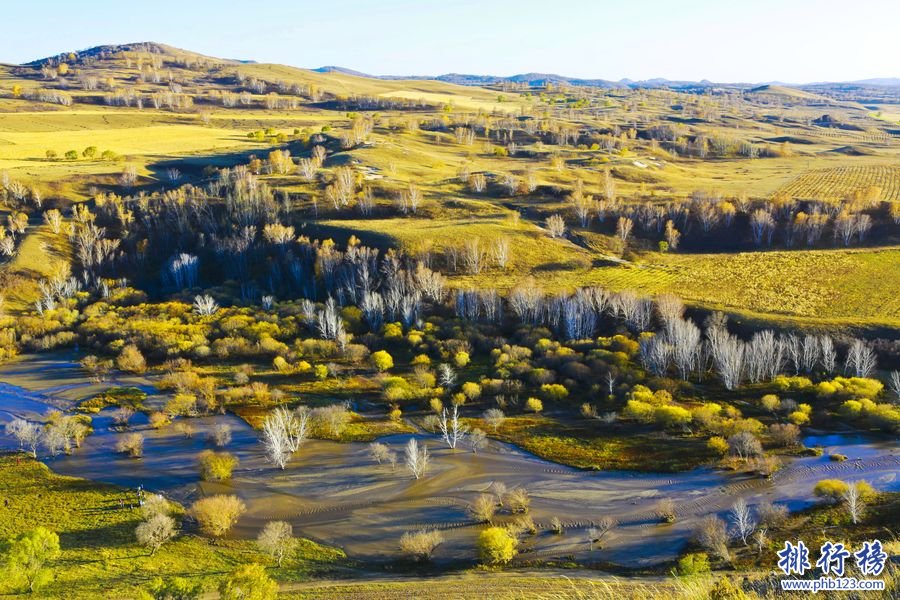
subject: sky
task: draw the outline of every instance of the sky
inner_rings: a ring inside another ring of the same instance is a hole
[[[21,63],[66,51],[113,43],[155,41],[217,57],[279,63],[311,68],[332,64],[376,75],[436,75],[450,72],[498,75],[538,72],[589,78],[707,80],[722,82],[786,82],[843,81],[877,77],[900,77],[900,1],[896,0],[588,0],[343,0],[252,2],[245,0],[162,0],[126,3],[119,0],[19,0],[3,3],[0,14],[0,62]]]

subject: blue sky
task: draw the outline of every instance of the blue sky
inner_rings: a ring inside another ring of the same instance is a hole
[[[106,0],[60,1],[52,0],[3,2],[0,53],[1,62],[22,62],[64,51],[109,43],[156,41],[216,56],[311,67],[338,65],[374,74],[438,74],[452,72],[505,75],[532,71],[611,79],[664,77],[670,79],[802,82],[900,76],[900,0],[749,0],[617,0],[480,0],[347,0],[252,2],[246,0],[125,2]]]

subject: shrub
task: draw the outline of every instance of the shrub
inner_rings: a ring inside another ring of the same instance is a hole
[[[201,582],[191,582],[184,578],[178,577],[174,577],[164,580],[157,576],[149,586],[149,593],[154,600],[195,600],[199,598],[203,592],[203,586]]]
[[[278,585],[266,573],[264,567],[258,564],[252,563],[237,567],[219,586],[219,592],[221,600],[271,600],[275,598],[278,591]]]
[[[231,479],[232,473],[239,463],[238,459],[233,455],[227,452],[216,453],[210,450],[204,450],[199,457],[200,471],[201,479],[208,481],[225,481]]]
[[[116,360],[116,365],[119,370],[140,374],[145,373],[147,368],[146,361],[137,346],[132,343],[123,347]]]
[[[808,423],[810,419],[808,414],[802,411],[794,411],[788,416],[788,420],[793,424],[797,426],[804,425]]]
[[[512,513],[527,513],[530,506],[530,497],[526,489],[521,487],[517,487],[509,491],[504,498],[504,503]]]
[[[690,411],[682,407],[673,405],[671,406],[662,406],[656,407],[654,414],[654,418],[657,423],[663,427],[674,428],[686,426],[692,421],[692,415]]]
[[[849,488],[846,482],[836,479],[826,479],[818,482],[814,487],[813,492],[815,496],[834,501],[838,501]]]
[[[655,411],[652,404],[638,400],[633,399],[627,401],[625,408],[623,411],[623,416],[633,419],[641,423],[651,423],[654,419]]]
[[[474,401],[478,399],[481,395],[482,389],[480,385],[474,382],[464,382],[461,388],[462,392],[468,400]]]
[[[526,400],[524,409],[529,412],[539,413],[543,410],[543,406],[542,402],[538,398],[531,397]]]
[[[136,458],[140,458],[143,453],[144,436],[139,433],[129,433],[120,437],[116,445],[116,451],[123,454],[127,454],[129,457]]]
[[[418,561],[425,561],[430,560],[434,551],[444,540],[443,536],[438,530],[422,530],[417,532],[407,532],[402,535],[400,542],[401,552],[413,560]]]
[[[469,513],[478,523],[490,523],[495,515],[497,508],[497,502],[492,494],[480,494],[468,508]]]
[[[812,381],[808,378],[800,376],[791,376],[779,375],[774,378],[773,383],[780,391],[798,391],[802,392],[807,391],[811,391],[814,387]]]
[[[246,509],[245,504],[235,495],[216,495],[196,500],[191,507],[191,513],[197,521],[200,528],[204,533],[216,537],[220,537],[226,534],[237,521]]]
[[[543,384],[541,387],[541,392],[545,398],[555,401],[560,401],[568,397],[569,392],[562,384]]]
[[[507,529],[500,527],[490,527],[479,533],[478,544],[478,550],[480,559],[487,564],[494,565],[506,564],[516,556],[518,541]]]
[[[766,410],[770,412],[774,412],[778,410],[781,404],[780,400],[777,395],[771,394],[767,394],[762,397],[760,403],[762,407]]]
[[[150,426],[154,429],[160,429],[167,425],[171,422],[168,416],[163,412],[159,411],[155,411],[150,414],[148,418]]]
[[[866,398],[873,399],[880,395],[884,386],[882,382],[876,379],[856,377],[836,377],[829,381],[824,381],[818,384],[815,389],[818,395],[824,397],[837,396],[847,398]]]
[[[710,573],[711,570],[707,553],[689,553],[678,560],[676,571],[678,575],[686,577]]]
[[[729,448],[728,442],[722,437],[718,436],[714,436],[708,440],[707,447],[712,451],[721,456],[724,456],[728,452]]]
[[[394,367],[394,360],[389,353],[383,350],[380,350],[372,353],[371,358],[376,368],[379,372],[384,372]]]
[[[764,501],[757,505],[757,514],[760,526],[775,529],[779,528],[786,522],[788,515],[788,507],[782,504],[774,504],[768,501]]]

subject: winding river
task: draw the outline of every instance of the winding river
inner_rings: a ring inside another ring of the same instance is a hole
[[[900,452],[895,441],[839,434],[805,437],[805,445],[825,447],[823,456],[788,459],[783,469],[768,480],[706,468],[675,474],[582,471],[545,461],[507,444],[494,441],[476,455],[466,450],[451,451],[434,436],[415,434],[432,452],[432,464],[427,477],[415,481],[404,468],[378,465],[368,455],[366,444],[309,441],[283,472],[266,463],[256,434],[244,421],[230,414],[191,419],[197,433],[188,438],[169,427],[157,431],[148,427],[144,415],[135,415],[131,429],[145,434],[144,458],[131,460],[113,452],[119,433],[111,429],[111,409],[94,415],[94,432],[74,454],[45,459],[59,473],[135,488],[140,485],[186,503],[209,493],[235,493],[243,498],[248,508],[232,535],[254,537],[266,520],[281,519],[293,523],[296,534],[344,548],[349,555],[368,561],[396,557],[399,537],[406,531],[427,527],[441,529],[446,539],[434,556],[438,562],[473,557],[477,527],[466,514],[467,504],[497,483],[526,487],[532,498],[531,514],[540,531],[524,543],[522,558],[603,561],[629,566],[650,565],[674,558],[687,542],[698,519],[709,514],[724,514],[738,496],[752,506],[764,500],[785,504],[793,511],[812,504],[812,486],[820,479],[834,477],[852,481],[865,479],[878,489],[900,491]],[[0,423],[18,415],[37,420],[50,410],[67,408],[100,389],[84,380],[72,359],[42,355],[0,369]],[[216,422],[230,423],[234,437],[226,449],[240,458],[240,466],[228,484],[200,482],[196,456],[211,445],[207,437]],[[589,553],[586,529],[603,516],[613,516],[619,524],[604,540],[603,548]],[[654,514],[655,504],[665,497],[675,502],[678,518],[675,524],[660,524]],[[380,439],[400,454],[410,435],[395,435]],[[124,378],[106,385],[138,385],[153,393],[152,383],[139,378]],[[545,531],[554,516],[567,528],[562,536]],[[14,449],[14,441],[0,433],[0,449]],[[827,456],[834,451],[848,456],[847,462],[831,462]],[[147,403],[164,402],[162,397],[150,396]]]

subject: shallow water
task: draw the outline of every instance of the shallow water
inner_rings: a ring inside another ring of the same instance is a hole
[[[256,433],[244,421],[230,414],[190,419],[197,431],[190,439],[169,428],[150,430],[143,415],[135,415],[130,429],[145,434],[144,458],[130,459],[114,453],[115,441],[124,433],[111,429],[111,409],[94,415],[94,432],[74,454],[45,459],[56,472],[134,488],[140,485],[186,502],[210,493],[236,493],[244,499],[249,509],[233,532],[235,536],[253,537],[267,520],[280,519],[292,522],[297,534],[339,546],[355,557],[374,560],[396,556],[399,537],[406,531],[427,527],[442,529],[446,541],[435,554],[438,561],[474,557],[477,526],[466,516],[466,506],[495,482],[527,488],[532,498],[531,514],[541,532],[525,541],[523,557],[613,561],[625,565],[646,565],[672,559],[687,542],[698,519],[712,513],[723,515],[737,497],[744,497],[751,506],[764,500],[786,503],[793,511],[813,503],[812,487],[820,478],[837,477],[851,481],[866,479],[878,489],[899,491],[900,454],[895,443],[856,435],[809,436],[804,443],[826,447],[825,456],[793,459],[769,481],[705,468],[677,474],[581,471],[539,459],[508,444],[493,441],[476,455],[466,450],[451,451],[436,436],[416,435],[432,452],[432,466],[427,476],[417,481],[400,465],[395,472],[367,457],[367,444],[309,441],[283,472],[265,462]],[[196,456],[211,445],[207,436],[217,421],[231,424],[234,437],[226,449],[241,459],[232,481],[226,484],[199,481]],[[33,419],[50,409],[71,406],[73,402],[46,392],[38,393],[0,382],[0,421],[19,414]],[[585,529],[605,515],[615,517],[620,525],[604,540],[604,548],[589,553]],[[674,525],[660,525],[654,515],[655,504],[664,497],[674,500],[679,518]],[[410,434],[382,438],[400,456]],[[552,517],[558,517],[567,528],[564,536],[545,533]],[[83,382],[69,381],[69,398],[78,399],[74,389],[93,394]],[[836,452],[849,456],[846,462],[831,462],[827,455]],[[0,434],[0,448],[14,448],[12,440]]]

